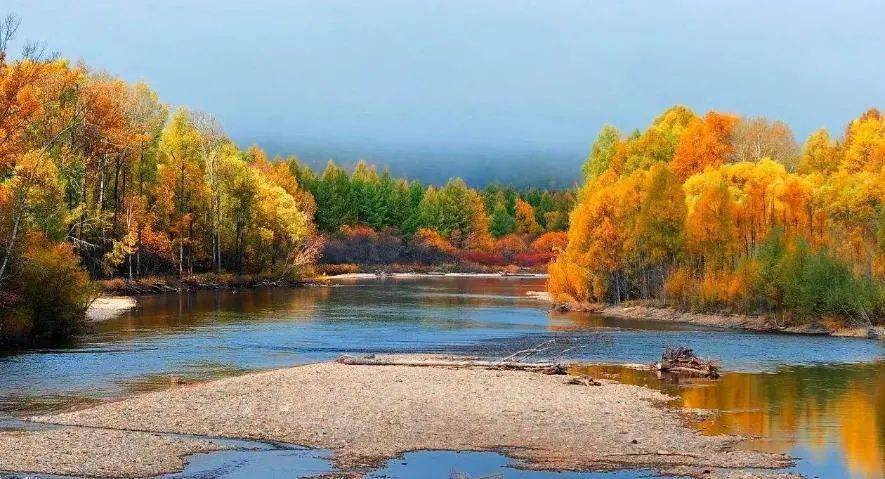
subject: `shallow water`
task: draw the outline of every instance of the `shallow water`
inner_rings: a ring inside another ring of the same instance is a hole
[[[768,373],[727,372],[718,380],[690,379],[677,382],[650,372],[619,366],[596,366],[576,367],[573,372],[658,389],[676,398],[672,405],[686,408],[718,411],[709,417],[698,420],[696,425],[704,434],[739,434],[755,438],[742,443],[740,447],[786,454],[799,458],[793,470],[808,477],[885,478],[885,362],[878,361],[873,363],[802,366],[785,366]]]
[[[870,340],[752,333],[646,321],[609,319],[587,314],[550,314],[546,305],[527,297],[525,292],[543,290],[543,280],[526,278],[457,278],[359,280],[334,287],[259,290],[248,292],[210,291],[139,298],[139,308],[113,320],[103,322],[69,348],[37,351],[0,358],[0,414],[15,416],[60,409],[179,383],[333,358],[341,353],[416,352],[449,352],[498,357],[554,337],[566,348],[582,345],[568,354],[587,361],[631,363],[653,361],[668,344],[693,347],[701,355],[721,359],[724,369],[737,372],[712,385],[678,386],[675,391],[689,407],[726,407],[721,422],[700,425],[712,431],[763,435],[760,446],[801,456],[799,470],[824,477],[882,477],[885,428],[882,363],[868,364],[885,356],[883,343]],[[508,468],[506,477],[534,477]],[[470,454],[452,456],[466,462]],[[270,464],[271,459],[258,459],[257,464]],[[419,465],[422,452],[411,461]]]
[[[368,472],[364,477],[368,479],[501,479],[515,477],[526,479],[634,479],[656,477],[652,471],[642,470],[603,472],[565,472],[535,471],[520,469],[519,464],[501,454],[494,452],[416,451],[389,461],[378,469]],[[313,477],[332,473],[336,470],[329,464],[329,451],[294,448],[288,449],[265,449],[226,451],[217,453],[199,454],[192,457],[186,469],[180,473],[162,476],[166,479],[249,479],[259,477]]]

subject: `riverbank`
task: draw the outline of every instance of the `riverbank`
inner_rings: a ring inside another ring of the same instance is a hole
[[[0,470],[57,474],[114,476],[149,475],[181,469],[180,455],[223,446],[199,438],[212,437],[260,439],[332,450],[334,465],[354,474],[411,450],[498,450],[523,462],[526,467],[551,470],[607,470],[629,468],[654,468],[665,473],[704,477],[737,477],[749,468],[762,468],[745,477],[790,477],[775,469],[789,466],[790,459],[782,455],[735,449],[739,436],[704,436],[689,424],[690,414],[663,406],[670,397],[651,389],[601,379],[602,386],[570,385],[567,377],[523,371],[396,366],[358,366],[324,362],[178,387],[77,411],[31,418],[38,423],[64,425],[56,430],[0,433]],[[409,361],[423,361],[427,356],[398,356]],[[166,435],[173,433],[198,435],[196,438]],[[159,434],[152,440],[142,436],[146,432]]]
[[[331,281],[340,280],[361,280],[385,278],[400,279],[431,278],[437,278],[444,277],[455,278],[459,277],[468,278],[523,278],[544,279],[549,276],[545,273],[508,273],[504,272],[494,273],[472,272],[432,272],[428,273],[347,273],[317,277],[318,280],[327,280]]]
[[[150,277],[132,280],[120,278],[98,281],[103,295],[99,300],[117,297],[127,297],[162,293],[210,290],[256,289],[274,287],[296,287],[324,285],[330,281],[387,278],[409,279],[413,278],[458,277],[494,278],[547,278],[547,273],[499,271],[494,272],[478,271],[453,272],[449,271],[437,271],[432,269],[427,271],[390,272],[386,271],[332,273],[294,279],[284,279],[261,275],[203,274],[182,277]],[[121,306],[110,299],[107,303],[110,306]],[[96,300],[98,306],[103,302]]]
[[[528,296],[551,304],[552,309],[561,313],[572,312],[589,312],[606,316],[627,319],[636,319],[695,324],[704,326],[731,329],[740,329],[752,331],[794,334],[827,335],[837,337],[852,337],[885,340],[885,326],[852,326],[834,322],[825,322],[821,321],[797,325],[781,324],[775,318],[762,315],[752,315],[721,313],[701,313],[681,311],[675,308],[651,303],[633,302],[620,304],[584,303],[555,303],[547,292],[528,292]]]
[[[205,273],[182,277],[170,276],[161,276],[132,279],[117,278],[98,281],[104,296],[136,296],[150,294],[204,290],[252,289],[274,287],[296,287],[315,284],[319,281],[314,277],[296,278],[282,278],[265,275],[242,275]]]
[[[509,264],[484,265],[476,263],[448,263],[426,264],[409,263],[403,264],[399,263],[383,264],[327,264],[321,263],[314,266],[317,272],[324,276],[337,276],[347,274],[379,274],[384,275],[407,274],[429,275],[452,274],[488,274],[492,275],[509,274],[547,274],[546,264],[532,267]]]

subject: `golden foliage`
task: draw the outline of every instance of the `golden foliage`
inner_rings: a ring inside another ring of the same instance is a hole
[[[827,278],[825,270],[848,264],[854,279],[867,292],[862,306],[850,306],[848,310],[865,318],[883,312],[885,249],[885,164],[881,157],[885,140],[885,124],[877,110],[870,110],[849,124],[843,142],[832,142],[825,130],[810,135],[799,160],[798,172],[790,171],[796,155],[787,126],[762,119],[742,120],[736,116],[711,112],[700,118],[684,115],[685,127],[668,137],[676,149],[669,149],[668,142],[650,140],[659,134],[655,126],[628,139],[618,139],[607,161],[608,168],[588,177],[571,216],[567,247],[550,266],[550,292],[577,301],[620,300],[626,298],[664,297],[680,306],[694,308],[729,308],[747,311],[785,301],[766,284],[772,275],[786,275],[798,282],[790,295],[812,295],[811,278]],[[808,270],[803,260],[786,258],[770,238],[782,234],[788,251],[810,247]],[[635,153],[640,147],[655,150],[643,152],[641,161]],[[759,155],[769,151],[776,159]],[[813,296],[805,301],[813,308]]]

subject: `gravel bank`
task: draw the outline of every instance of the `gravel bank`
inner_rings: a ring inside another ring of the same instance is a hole
[[[597,387],[567,385],[567,376],[549,376],[531,372],[396,366],[349,366],[328,362],[272,371],[175,388],[78,411],[32,418],[45,423],[268,440],[333,449],[335,464],[344,468],[366,467],[411,450],[499,450],[526,462],[529,467],[549,469],[606,469],[648,467],[705,477],[733,477],[742,468],[783,468],[791,462],[785,456],[732,449],[738,437],[701,435],[688,425],[682,414],[660,406],[669,397],[650,389],[607,381]],[[108,455],[92,439],[71,436],[56,444],[61,454],[86,458]],[[0,457],[7,458],[2,468],[9,470],[30,470],[16,460],[15,442],[7,439],[0,442]],[[58,461],[57,455],[45,458],[42,471],[87,474],[76,465]],[[140,474],[156,473],[157,467],[131,463],[124,467],[139,469]],[[161,450],[132,445],[131,456]],[[133,470],[110,470],[101,475],[128,476]],[[126,440],[108,441],[123,449],[130,446]],[[174,458],[167,463],[168,470],[181,469]],[[747,477],[767,477],[764,471]]]
[[[0,470],[17,472],[99,477],[125,477],[158,475],[168,471],[184,469],[186,455],[220,449],[219,445],[210,441],[176,438],[150,433],[67,427],[36,431],[16,431],[0,433]]]
[[[855,327],[841,326],[836,327],[822,324],[806,324],[791,326],[781,326],[772,319],[764,316],[720,313],[698,313],[681,311],[674,308],[641,304],[564,303],[555,303],[548,292],[530,291],[526,293],[529,297],[553,304],[553,309],[563,312],[588,312],[606,316],[627,319],[636,319],[695,324],[705,326],[729,329],[741,329],[750,331],[795,334],[828,335],[838,337],[850,337],[885,340],[885,326],[859,326]]]

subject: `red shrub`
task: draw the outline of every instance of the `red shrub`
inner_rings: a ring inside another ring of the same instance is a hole
[[[565,249],[568,243],[568,237],[566,232],[548,232],[536,239],[531,245],[531,250],[540,253],[557,253]]]
[[[515,263],[520,266],[531,267],[543,265],[549,263],[552,259],[554,255],[552,253],[530,252],[523,252],[515,255]]]
[[[496,253],[477,250],[472,250],[461,253],[461,258],[463,261],[475,263],[486,266],[493,265],[501,265],[505,264],[504,258],[500,253]]]

